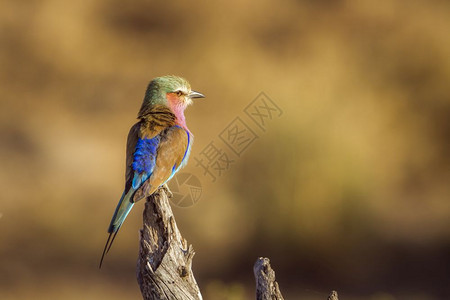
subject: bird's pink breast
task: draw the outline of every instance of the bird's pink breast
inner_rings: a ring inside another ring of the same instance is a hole
[[[188,128],[187,127],[185,118],[184,113],[184,111],[186,107],[183,102],[183,100],[178,97],[175,93],[167,93],[167,98],[170,108],[175,115],[176,117],[176,124],[182,127],[186,130],[190,132]]]

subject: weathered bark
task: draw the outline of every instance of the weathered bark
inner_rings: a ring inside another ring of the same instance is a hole
[[[257,259],[257,260],[254,266],[254,273],[256,281],[256,300],[282,300],[284,299],[280,292],[278,284],[275,280],[275,274],[274,270],[270,267],[270,259],[261,257]]]
[[[186,240],[182,237],[177,227],[169,202],[166,189],[162,188],[146,199],[145,208],[143,216],[143,227],[140,232],[140,247],[137,265],[137,276],[142,295],[145,300],[180,299],[198,300],[202,298],[201,294],[191,269],[194,252],[192,246],[187,244]]]
[[[259,257],[255,263],[254,268],[254,273],[256,281],[256,300],[282,300],[284,299],[281,293],[277,281],[276,283],[275,273],[270,264],[270,260],[267,258]],[[332,291],[326,300],[338,300],[338,295],[336,291]]]
[[[338,295],[336,291],[332,291],[328,297],[327,300],[338,300]]]

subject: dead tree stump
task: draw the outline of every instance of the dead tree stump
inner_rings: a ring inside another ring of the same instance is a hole
[[[200,291],[192,272],[192,260],[195,253],[192,246],[187,244],[187,242],[181,235],[177,227],[170,205],[166,189],[161,188],[156,192],[147,198],[143,215],[143,227],[140,231],[140,247],[137,265],[137,277],[143,298],[146,300],[169,300],[181,299],[198,300],[202,299]]]
[[[279,289],[278,283],[275,280],[275,273],[270,264],[270,260],[267,258],[259,257],[255,263],[254,268],[254,274],[256,282],[256,299],[259,300],[284,300],[284,299]]]
[[[270,259],[261,257],[257,259],[254,265],[254,272],[256,283],[256,300],[282,300],[284,299],[280,291],[278,283],[276,281],[275,272],[272,268],[270,264]],[[338,300],[338,295],[336,291],[332,291],[326,300]]]
[[[326,300],[338,300],[338,295],[336,291],[332,291],[328,297],[328,299]]]

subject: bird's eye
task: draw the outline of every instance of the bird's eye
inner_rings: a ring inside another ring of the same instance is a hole
[[[183,95],[182,91],[176,91],[176,95],[179,97]]]

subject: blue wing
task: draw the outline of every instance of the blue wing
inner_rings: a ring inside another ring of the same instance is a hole
[[[147,180],[152,174],[156,163],[157,149],[159,145],[160,141],[160,135],[150,138],[139,139],[136,145],[133,162],[131,167],[134,171],[134,176],[132,182],[132,187],[135,191],[141,186],[143,182]]]

